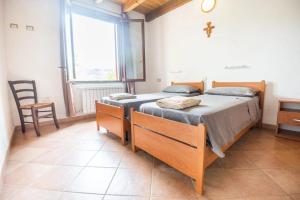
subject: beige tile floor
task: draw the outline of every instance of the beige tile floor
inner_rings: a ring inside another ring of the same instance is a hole
[[[255,129],[248,133],[228,151],[224,159],[219,159],[207,169],[205,176],[205,196],[200,196],[194,192],[192,180],[142,151],[132,153],[129,146],[122,146],[119,140],[111,134],[107,134],[103,131],[97,132],[94,121],[86,121],[81,123],[65,125],[58,131],[51,126],[42,127],[42,136],[38,139],[32,130],[23,135],[21,133],[15,134],[4,174],[4,184],[0,200],[131,200],[206,200],[210,199],[223,200],[300,200],[300,142],[276,138],[271,131]]]

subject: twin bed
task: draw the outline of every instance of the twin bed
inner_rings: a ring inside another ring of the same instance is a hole
[[[143,102],[137,107],[130,107],[131,111],[130,118],[126,118],[124,106],[121,107],[109,105],[104,103],[97,103],[97,125],[106,127],[110,126],[109,130],[116,134],[111,127],[115,126],[117,133],[125,144],[125,139],[124,130],[131,131],[131,143],[133,151],[140,149],[145,151],[186,175],[192,177],[195,181],[195,188],[197,192],[203,193],[203,179],[205,168],[207,167],[219,157],[223,157],[226,150],[251,128],[255,126],[261,126],[262,114],[264,102],[265,86],[265,82],[215,82],[211,83],[213,88],[226,87],[245,87],[254,89],[258,92],[256,96],[250,97],[239,96],[207,95],[207,94],[194,97],[201,99],[202,103],[198,106],[182,110],[165,109],[158,107],[154,101]],[[122,127],[119,126],[123,123]]]
[[[130,109],[133,108],[137,110],[143,104],[149,102],[154,102],[160,99],[175,96],[193,96],[202,94],[204,90],[204,82],[182,82],[178,83],[172,82],[171,85],[183,85],[190,86],[199,90],[199,93],[175,93],[165,92],[136,95],[136,98],[132,99],[116,100],[112,100],[108,98],[104,98],[100,101],[96,101],[96,121],[98,131],[102,127],[106,129],[110,132],[121,138],[122,144],[126,144],[126,133],[130,133]]]

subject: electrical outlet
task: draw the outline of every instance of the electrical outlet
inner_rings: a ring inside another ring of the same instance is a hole
[[[11,23],[10,26],[11,29],[18,29],[19,26],[17,25],[19,24]]]
[[[29,31],[34,31],[34,26],[26,25],[26,30]]]
[[[161,78],[157,78],[156,81],[157,82],[159,83],[163,80]]]

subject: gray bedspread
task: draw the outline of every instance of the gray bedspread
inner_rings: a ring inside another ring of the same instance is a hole
[[[156,102],[147,103],[140,106],[140,111],[149,114],[185,123],[195,125],[203,123],[207,126],[208,138],[213,151],[220,157],[224,157],[224,153],[221,151],[221,147],[233,141],[236,134],[252,122],[257,122],[260,118],[259,100],[258,97],[236,97],[232,96],[210,95],[200,95],[193,98],[200,98],[202,103],[198,106],[182,110],[164,109],[156,105]]]
[[[139,110],[139,107],[144,103],[157,101],[157,100],[170,97],[177,96],[196,96],[200,94],[198,93],[193,93],[189,94],[185,93],[174,93],[160,92],[158,93],[153,93],[136,95],[136,98],[132,99],[117,100],[113,100],[108,97],[105,97],[101,99],[101,102],[111,105],[118,106],[124,106],[125,110],[125,117],[128,119],[130,119],[130,108],[134,108],[135,110]]]

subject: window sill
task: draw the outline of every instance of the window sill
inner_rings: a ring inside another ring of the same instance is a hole
[[[123,82],[119,80],[117,81],[118,80],[114,81],[83,81],[75,80],[72,80],[68,81],[68,83],[77,84],[95,84],[110,83],[121,83]]]

